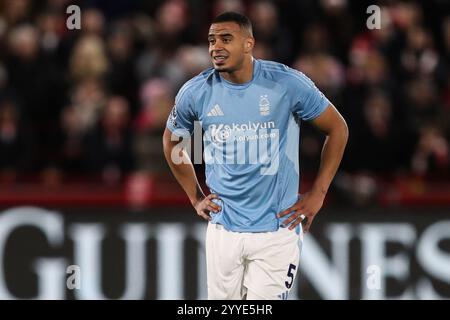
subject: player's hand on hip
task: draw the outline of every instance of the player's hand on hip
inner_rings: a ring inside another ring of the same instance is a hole
[[[198,215],[204,219],[208,221],[212,220],[209,214],[211,212],[218,213],[222,208],[211,200],[216,199],[220,200],[220,199],[216,194],[212,193],[207,196],[203,198],[198,200],[194,205],[194,207]]]
[[[308,232],[313,220],[315,216],[322,207],[325,196],[323,193],[311,191],[301,196],[299,200],[292,206],[281,212],[277,216],[279,219],[292,213],[283,223],[284,226],[289,226],[289,230],[293,230],[298,224],[302,223],[304,233]]]

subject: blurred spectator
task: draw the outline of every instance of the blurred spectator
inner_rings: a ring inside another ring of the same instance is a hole
[[[422,11],[418,3],[414,1],[396,1],[398,2],[393,2],[390,8],[391,13],[394,23],[399,29],[403,30],[407,30],[422,23],[423,17]]]
[[[249,10],[249,18],[251,19],[253,26],[253,30],[254,36],[257,41],[266,45],[266,47],[272,51],[270,55],[277,61],[284,63],[290,63],[292,58],[292,36],[290,31],[282,25],[279,21],[277,9],[274,3],[270,1],[256,1],[251,3]]]
[[[233,12],[237,12],[243,14],[245,14],[245,8],[243,2],[240,0],[215,0],[213,6],[212,14],[214,17],[224,12],[233,11]]]
[[[71,97],[71,101],[74,108],[74,112],[76,113],[78,125],[84,133],[85,132],[93,128],[99,120],[100,114],[106,102],[107,97],[101,82],[95,79],[87,79],[77,84],[73,89]]]
[[[111,66],[106,75],[105,79],[110,92],[115,95],[125,96],[130,103],[132,116],[136,114],[135,106],[136,102],[135,96],[136,92],[137,82],[134,65],[135,56],[134,55],[134,42],[133,33],[129,24],[125,19],[112,24],[111,29],[106,39],[107,51],[109,54],[109,61]]]
[[[21,120],[19,111],[13,101],[9,99],[6,99],[0,102],[0,169],[1,175],[0,179],[6,178],[8,180],[13,179],[19,174],[25,171],[32,169],[33,154],[32,143],[32,135],[31,133]]]
[[[410,130],[417,132],[422,124],[427,124],[433,122],[439,116],[440,106],[437,102],[437,94],[436,89],[432,81],[428,78],[420,77],[422,78],[415,78],[408,82],[405,87],[405,99],[407,121]]]
[[[309,40],[314,41],[316,37],[322,35],[316,31],[323,32],[322,36],[327,36],[326,41],[321,43],[321,45],[329,47],[328,52],[344,60],[355,29],[355,20],[352,16],[352,11],[350,7],[353,1],[343,0],[322,0],[317,2],[320,4],[324,16],[319,23],[317,21],[309,24],[304,28],[303,37],[303,46],[306,47],[310,46]],[[304,15],[309,15],[308,10]],[[308,36],[311,31],[311,37]],[[332,37],[328,37],[328,35],[332,35]]]
[[[105,29],[105,20],[104,16],[102,12],[95,8],[87,8],[83,9],[81,22],[81,29],[84,35],[94,36],[101,37],[104,35]]]
[[[428,75],[433,74],[437,66],[439,57],[433,48],[431,36],[424,28],[417,26],[410,28],[407,32],[406,37],[407,39],[405,48],[402,50],[401,59],[401,67],[405,78],[409,78],[415,75]]]
[[[134,145],[138,169],[144,169],[151,173],[157,173],[168,169],[161,146],[161,137],[164,131],[167,118],[173,105],[174,96],[170,87],[165,80],[156,78],[144,83],[141,89],[141,109],[136,119],[135,126],[135,143]]]
[[[414,173],[422,175],[427,174],[433,174],[437,176],[449,173],[450,163],[450,156],[449,145],[445,138],[437,127],[428,125],[421,128],[418,142],[412,158],[412,168]]]
[[[59,167],[65,172],[82,173],[86,167],[86,161],[85,156],[86,152],[84,142],[86,131],[80,120],[79,114],[75,106],[68,106],[63,111],[61,117],[61,131],[59,135],[61,140],[61,143],[59,147],[60,152]]]
[[[173,64],[177,62],[175,55],[179,46],[193,41],[189,32],[187,6],[186,2],[181,0],[171,0],[162,4],[156,13],[154,29],[154,37],[148,44],[146,49],[139,57],[136,65],[138,78],[141,82],[153,77],[165,77],[172,73],[174,68]]]
[[[70,62],[70,69],[72,78],[76,81],[84,80],[92,78],[97,79],[101,79],[106,73],[108,71],[109,63],[106,55],[104,43],[100,37],[91,35],[93,36],[84,36],[78,40],[73,51]]]
[[[312,54],[299,57],[299,59],[295,61],[293,67],[300,70],[313,80],[315,83],[328,98],[335,101],[344,85],[345,77],[345,68],[333,57],[325,53],[312,53]]]
[[[208,48],[205,46],[200,46],[184,45],[178,49],[174,57],[174,61],[167,68],[163,78],[169,81],[170,85],[175,88],[180,88],[186,81],[195,76],[210,66],[210,58],[208,52]]]
[[[42,55],[39,45],[39,34],[36,27],[28,24],[21,24],[10,30],[8,41],[9,54],[6,61],[9,89],[18,98],[17,103],[20,109],[21,117],[33,126],[33,130],[36,135],[36,152],[38,152],[35,159],[39,162],[34,166],[37,168],[45,166],[47,162],[52,161],[57,151],[55,141],[59,113],[62,104],[65,98],[65,84],[58,66]]]
[[[443,38],[446,51],[445,54],[448,58],[448,54],[450,54],[450,17],[447,16],[443,21],[442,23],[443,33]]]
[[[357,47],[352,50],[350,58],[349,79],[350,85],[359,86],[387,86],[388,76],[388,67],[386,59],[376,50],[369,50]]]
[[[274,59],[273,54],[273,52],[270,47],[266,43],[262,42],[256,42],[253,50],[253,54],[256,59],[268,60],[272,60]]]
[[[154,78],[143,84],[140,92],[141,106],[140,111],[136,118],[135,128],[139,132],[164,129],[167,119],[167,117],[171,110],[173,103],[174,96],[168,83],[164,79],[158,78]]]
[[[329,44],[330,42],[326,28],[322,24],[316,23],[311,25],[302,32],[303,38],[303,51],[310,54],[319,53],[323,53],[329,50]]]
[[[371,172],[381,174],[395,171],[408,165],[405,161],[411,153],[410,147],[407,142],[407,137],[401,127],[394,124],[392,105],[388,96],[381,91],[374,91],[369,94],[363,106],[363,122],[359,128],[354,138],[353,150],[348,151],[353,153],[355,163],[359,171]]]
[[[52,55],[51,59],[57,59],[56,55],[59,48],[60,43],[65,27],[65,21],[63,16],[54,11],[49,10],[44,12],[37,17],[37,24],[39,31],[41,35],[40,40],[40,46],[45,54]]]
[[[4,91],[7,86],[8,80],[7,70],[6,69],[4,65],[0,62],[0,92]]]
[[[158,9],[156,16],[156,40],[159,47],[161,47],[165,50],[175,50],[178,45],[185,43],[191,40],[189,30],[189,25],[188,6],[185,0],[167,0]]]
[[[87,158],[89,167],[93,173],[101,173],[105,182],[110,183],[116,183],[120,182],[124,174],[129,173],[134,166],[132,150],[132,133],[130,128],[129,109],[128,102],[123,97],[117,96],[112,96],[107,102],[104,109],[99,124],[88,134],[86,142],[87,146]]]
[[[32,2],[29,0],[5,0],[1,3],[3,11],[3,15],[8,25],[13,26],[19,23],[26,22],[30,18],[29,16],[31,12],[31,6]]]

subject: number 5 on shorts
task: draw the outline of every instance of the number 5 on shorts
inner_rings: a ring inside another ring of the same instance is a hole
[[[286,288],[290,289],[293,283],[294,277],[293,271],[295,271],[296,267],[294,264],[290,264],[288,270],[287,275],[290,280],[289,281],[285,281]]]

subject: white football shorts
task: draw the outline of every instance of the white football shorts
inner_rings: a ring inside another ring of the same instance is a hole
[[[286,300],[294,283],[298,268],[303,240],[303,231],[300,226],[299,234],[294,230],[282,227],[273,232],[260,232],[256,233],[246,232],[234,232],[225,230],[222,225],[209,223],[206,236],[207,283],[208,291],[208,299],[251,300]]]

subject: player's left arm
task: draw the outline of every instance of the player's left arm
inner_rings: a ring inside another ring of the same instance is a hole
[[[309,229],[312,222],[315,216],[322,207],[328,189],[336,173],[343,156],[344,150],[347,143],[349,133],[347,125],[344,119],[334,106],[330,103],[326,109],[317,117],[310,121],[313,125],[326,135],[321,155],[320,167],[316,178],[310,191],[302,196],[294,205],[278,214],[278,217],[283,217],[294,211],[295,211],[283,224],[289,225],[289,229],[293,229],[304,220],[303,231],[306,233]]]

